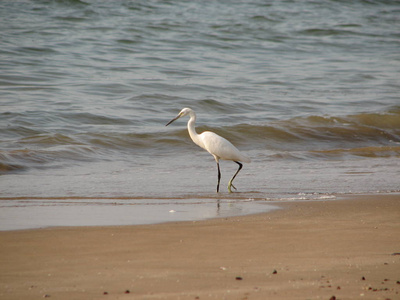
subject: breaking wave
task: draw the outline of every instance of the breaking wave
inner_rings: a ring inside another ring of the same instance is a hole
[[[382,113],[364,113],[345,116],[316,116],[298,117],[287,120],[282,120],[265,123],[239,124],[217,128],[201,126],[197,129],[199,133],[205,130],[211,130],[229,139],[243,151],[267,151],[275,158],[293,158],[316,159],[344,157],[348,156],[371,157],[400,157],[400,108],[395,108]],[[166,130],[163,124],[159,124],[159,131],[146,132],[142,133],[110,131],[98,131],[76,132],[71,134],[51,133],[33,131],[22,126],[10,129],[14,135],[19,134],[21,137],[9,143],[9,147],[0,151],[0,171],[5,172],[25,169],[31,167],[53,167],[74,162],[112,159],[112,153],[128,159],[142,155],[165,155],[183,148],[193,147],[185,126],[180,126],[172,130]]]

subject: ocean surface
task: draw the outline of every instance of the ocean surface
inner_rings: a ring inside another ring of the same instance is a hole
[[[142,224],[221,217],[268,211],[279,201],[301,201],[337,198],[347,194],[380,193],[399,193],[400,189],[400,7],[399,1],[355,0],[197,1],[166,0],[156,1],[32,0],[32,1],[0,1],[0,230],[61,226]],[[217,170],[213,157],[191,141],[186,129],[187,117],[165,126],[183,107],[191,107],[197,114],[197,131],[211,130],[228,139],[253,161],[245,165],[235,180],[236,192],[229,195],[226,185],[238,166],[230,161],[221,161],[221,193],[216,194]]]

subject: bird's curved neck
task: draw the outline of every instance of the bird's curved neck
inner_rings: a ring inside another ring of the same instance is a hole
[[[195,127],[196,118],[196,114],[193,112],[190,113],[190,118],[187,124],[189,134],[194,143],[196,143],[198,146],[203,147],[200,139],[199,134],[197,134]]]

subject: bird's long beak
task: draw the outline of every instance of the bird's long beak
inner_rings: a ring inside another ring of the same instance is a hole
[[[181,117],[181,114],[179,114],[179,115],[167,123],[165,126],[167,126],[173,122]]]

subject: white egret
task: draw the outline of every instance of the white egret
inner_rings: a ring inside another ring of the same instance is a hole
[[[231,193],[231,186],[236,190],[232,183],[235,178],[243,166],[241,162],[249,163],[252,160],[243,154],[231,143],[229,141],[213,132],[207,131],[200,134],[197,133],[195,128],[196,114],[192,109],[188,108],[183,108],[177,116],[165,125],[167,126],[176,120],[189,114],[190,118],[187,125],[189,134],[193,142],[210,153],[214,158],[217,163],[218,174],[217,193],[219,192],[219,188],[221,176],[220,168],[219,164],[219,160],[231,160],[235,162],[239,165],[239,168],[230,180],[228,184],[228,189]]]

